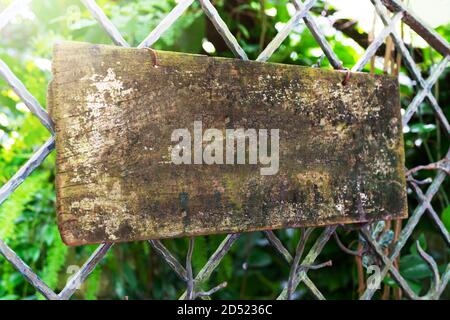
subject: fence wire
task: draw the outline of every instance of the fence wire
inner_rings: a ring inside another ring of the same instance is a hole
[[[388,254],[376,238],[374,225],[362,225],[353,229],[359,233],[361,241],[367,244],[365,251],[353,251],[345,247],[340,240],[336,231],[344,226],[326,226],[303,259],[305,244],[312,229],[302,229],[302,234],[293,257],[273,231],[263,231],[264,236],[290,267],[290,272],[286,275],[287,285],[279,295],[277,299],[290,299],[300,283],[304,284],[316,299],[326,299],[320,290],[308,276],[308,273],[320,268],[331,265],[331,261],[315,263],[328,241],[333,237],[341,249],[352,255],[372,254],[381,263],[381,280],[390,274],[409,299],[439,299],[448,283],[450,276],[450,262],[446,267],[444,272],[440,273],[433,258],[423,250],[417,241],[417,251],[432,272],[431,287],[425,295],[419,297],[401,275],[395,262],[399,257],[402,249],[425,213],[436,226],[448,247],[450,247],[450,235],[431,203],[450,170],[450,149],[444,157],[437,162],[405,170],[407,180],[418,200],[418,205],[413,211]],[[351,70],[356,71],[362,70],[386,39],[390,35],[396,47],[401,54],[405,65],[420,88],[407,108],[402,120],[405,127],[426,98],[430,103],[435,116],[447,137],[450,133],[449,123],[431,89],[448,65],[450,54],[450,44],[432,29],[427,26],[399,0],[370,0],[385,27],[372,42]],[[151,240],[147,242],[186,285],[186,290],[179,299],[205,298],[226,287],[226,283],[221,283],[207,291],[200,291],[199,286],[206,282],[241,234],[228,234],[197,275],[193,275],[191,259],[194,248],[194,238],[190,239],[185,266],[158,240]],[[51,136],[0,190],[0,206],[15,190],[44,160],[49,153],[55,148],[53,122],[45,110],[4,62],[0,58],[0,74],[28,108],[50,132]],[[39,278],[37,274],[0,238],[0,252],[4,257],[34,288],[48,299],[69,299],[86,279],[114,244],[102,243],[72,278],[66,284],[62,291],[57,293]],[[292,0],[296,12],[255,60],[263,62],[267,61],[294,29],[302,22],[309,29],[333,68],[347,72],[310,12],[318,0]],[[428,79],[423,78],[420,70],[396,29],[401,20],[425,40],[435,50],[442,56],[442,60],[434,66]],[[248,60],[247,55],[227,26],[210,0],[198,0],[204,13],[210,20],[229,48],[237,58]],[[194,2],[194,0],[180,0],[173,9],[137,47],[147,48],[152,46],[177,20]],[[80,0],[115,44],[126,47],[130,46],[94,0]],[[12,3],[0,15],[0,31],[32,1],[20,0]],[[436,169],[436,175],[424,193],[419,186],[422,182],[414,179],[414,173],[423,169]],[[371,299],[376,291],[378,286],[368,286],[359,299]]]

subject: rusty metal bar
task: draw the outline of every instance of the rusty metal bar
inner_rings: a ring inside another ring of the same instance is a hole
[[[389,270],[391,269],[395,260],[399,255],[401,250],[411,235],[414,229],[420,220],[427,207],[427,205],[422,201],[416,208],[413,213],[410,217],[407,223],[404,227],[395,245],[391,251],[388,259],[385,263],[384,267],[381,271],[381,277],[384,278]],[[438,191],[445,178],[446,174],[442,171],[439,171],[436,176],[432,183],[427,190],[425,197],[429,203],[432,198]],[[360,298],[364,300],[370,299],[373,295],[377,289],[367,288],[366,290]],[[446,154],[446,158],[450,156],[450,148]]]
[[[89,11],[94,18],[96,19],[103,29],[111,38],[115,44],[120,46],[129,47],[129,45],[118,30],[113,24],[107,17],[104,12],[97,4],[94,0],[81,0],[81,1]]]
[[[161,258],[165,260],[169,267],[171,267],[173,271],[177,274],[180,279],[184,281],[187,281],[187,272],[186,270],[181,264],[173,255],[162,243],[160,240],[150,240],[148,241],[155,251]]]
[[[55,145],[55,137],[50,137],[32,156],[14,175],[11,179],[0,188],[0,206],[7,198],[36,168],[43,162],[50,152],[54,149]]]
[[[0,76],[2,76],[13,90],[21,99],[28,108],[41,122],[53,135],[54,133],[54,126],[52,120],[48,114],[39,103],[35,97],[29,92],[21,81],[17,78],[6,64],[0,58]]]
[[[403,126],[404,128],[416,112],[419,106],[427,95],[429,94],[431,89],[440,76],[443,72],[447,66],[449,61],[449,57],[447,56],[439,62],[436,66],[429,77],[426,81],[426,86],[419,91],[414,97],[412,101],[407,108],[402,120]]]
[[[213,254],[205,265],[200,271],[197,275],[194,280],[195,284],[194,288],[205,282],[208,280],[212,273],[218,266],[225,255],[231,248],[235,242],[240,236],[240,234],[228,234]],[[186,297],[187,292],[184,292],[179,299],[183,301]]]
[[[427,86],[427,82],[423,78],[420,70],[417,66],[408,50],[400,37],[394,29],[391,33],[392,34],[393,40],[395,44],[402,54],[404,60],[406,65],[414,77],[419,83],[422,88],[426,90]],[[427,97],[431,103],[434,111],[439,121],[443,127],[447,136],[450,136],[450,125],[443,112],[433,95],[431,93],[427,93]],[[389,22],[385,6],[384,8],[379,0],[371,0],[375,7],[378,14],[386,26],[390,23]]]
[[[315,228],[310,228],[303,230],[303,231],[299,240],[297,246],[293,262],[292,262],[288,280],[287,289],[287,300],[291,300],[292,298],[292,294],[295,289],[293,284],[295,275],[302,256],[305,248],[306,242],[314,229]]]
[[[304,4],[302,10],[296,12],[293,16],[281,30],[277,34],[267,46],[259,55],[256,60],[263,62],[267,61],[270,57],[288,36],[290,34],[294,27],[298,25],[301,19],[303,19],[310,9],[315,4],[316,0],[310,0]]]
[[[184,12],[193,2],[195,0],[181,0],[176,6],[151,32],[138,46],[138,48],[142,48],[151,47],[162,35],[166,30],[172,26],[172,25]]]
[[[264,235],[265,235],[269,242],[280,255],[289,265],[292,263],[293,259],[292,255],[289,252],[283,245],[279,239],[274,233],[274,232],[270,230],[265,230],[267,231],[263,231]],[[315,298],[321,300],[325,300],[324,296],[309,277],[305,274],[303,282],[308,288]]]
[[[450,247],[450,233],[448,232],[446,227],[440,219],[438,214],[437,213],[433,208],[431,204],[425,196],[422,191],[417,185],[416,183],[412,182],[411,181],[411,185],[412,185],[414,190],[419,198],[420,201],[425,204],[430,217],[437,227],[449,247]]]
[[[22,10],[32,1],[30,0],[19,0],[13,2],[0,13],[0,32],[21,10]]]
[[[199,0],[201,4],[203,10],[207,16],[211,21],[220,35],[221,35],[227,45],[237,58],[238,57],[243,60],[249,60],[245,52],[238,43],[234,36],[229,30],[227,26],[220,16],[215,8],[209,0]]]
[[[450,46],[439,34],[427,26],[403,4],[397,0],[371,0],[386,27],[369,47],[354,67],[354,71],[361,70],[390,32],[395,44],[403,56],[406,65],[421,87],[408,107],[403,118],[403,125],[407,124],[425,98],[429,100],[437,117],[448,135],[450,129],[450,125],[436,99],[431,92],[431,88],[448,65]],[[365,229],[361,233],[384,263],[381,275],[383,279],[389,271],[411,299],[437,299],[443,292],[450,278],[450,264],[440,279],[433,260],[419,246],[418,251],[434,273],[434,281],[429,292],[421,298],[416,295],[393,266],[393,262],[397,257],[426,210],[449,246],[449,234],[439,217],[431,205],[431,200],[439,189],[446,175],[445,171],[439,170],[434,180],[425,194],[412,182],[420,203],[408,221],[389,256],[385,255],[379,246]],[[112,244],[101,244],[75,276],[70,279],[58,296],[0,239],[0,253],[41,293],[48,299],[69,299],[108,252]],[[192,298],[208,296],[226,286],[225,282],[206,292],[196,292],[197,286],[206,282],[239,237],[239,233],[226,236],[215,252],[194,279],[191,270],[188,278],[188,272],[159,240],[149,240],[153,248],[184,282],[190,279],[191,284],[188,288],[188,296]],[[297,11],[258,57],[257,61],[267,61],[302,19],[335,69],[342,69],[342,64],[334,52],[309,12],[317,0],[309,0],[304,3],[300,0],[292,0]],[[420,71],[395,29],[396,24],[400,18],[423,38],[444,57],[425,81]],[[314,296],[319,299],[325,298],[306,274],[309,269],[315,269],[330,263],[312,265],[335,230],[337,226],[330,226],[323,231],[300,266],[293,269],[290,279],[290,289],[286,288],[281,292],[279,299],[284,299],[303,281]],[[3,61],[0,60],[0,73],[29,108],[49,130],[53,134],[53,124],[48,114]],[[0,190],[0,204],[21,184],[35,168],[41,164],[54,147],[54,140],[52,136]],[[247,60],[246,54],[209,0],[199,0],[203,10],[221,35],[232,52],[239,58]],[[181,0],[146,38],[139,46],[140,48],[152,46],[161,36],[183,13],[195,0]],[[81,0],[87,9],[111,38],[116,45],[129,46],[119,31],[106,16],[94,0]],[[0,14],[0,30],[30,2],[30,0],[15,1]],[[294,261],[292,256],[271,230],[264,233],[269,242],[289,265]],[[375,291],[368,288],[360,299],[370,299]],[[394,12],[394,17],[390,19],[384,8]],[[192,254],[192,250],[188,250],[188,257]],[[448,160],[450,153],[450,149],[446,156]],[[187,297],[185,292],[180,298]]]
[[[189,241],[189,245],[187,254],[186,259],[187,282],[186,296],[185,299],[188,300],[193,300],[194,298],[195,293],[194,288],[194,282],[192,266],[192,257],[194,246],[195,238],[190,236]]]
[[[361,71],[364,67],[369,61],[376,53],[378,49],[385,40],[388,35],[394,30],[397,24],[402,17],[404,12],[398,12],[381,32],[369,46],[366,50],[363,55],[352,68],[353,72]]]
[[[450,46],[448,42],[439,35],[436,31],[429,27],[419,18],[408,9],[404,4],[397,0],[381,0],[383,3],[390,11],[395,12],[403,11],[405,13],[402,20],[409,26],[426,41],[430,44],[433,48],[444,56],[450,55]]]
[[[50,300],[57,300],[58,298],[55,292],[48,287],[46,283],[42,281],[20,257],[0,239],[0,252],[5,258],[18,272],[22,274],[27,281],[39,292],[45,297]]]
[[[96,250],[89,258],[77,273],[67,282],[65,287],[58,295],[60,300],[66,300],[70,298],[80,287],[92,271],[94,270],[97,265],[103,258],[112,246],[112,243],[106,243],[98,246]]]
[[[327,226],[316,241],[303,261],[301,265],[312,265],[333,233],[336,231],[337,226]],[[304,280],[307,273],[308,269],[305,270],[301,268],[298,268],[293,279],[293,287],[294,289]],[[277,299],[280,300],[285,300],[288,294],[287,289],[288,288],[284,288],[280,294]]]
[[[342,63],[336,54],[333,50],[320,29],[316,23],[313,17],[307,12],[303,19],[306,25],[311,32],[317,42],[320,46],[325,55],[328,59],[333,68],[338,69],[343,69]],[[293,3],[297,10],[297,11],[301,11],[303,8],[303,2],[300,0],[294,0]]]
[[[375,252],[381,259],[386,266],[389,265],[389,260],[387,256],[383,252],[383,251],[374,240],[373,240],[369,231],[367,227],[361,229],[360,233],[363,237],[370,245]],[[414,292],[407,283],[396,268],[392,265],[388,270],[396,281],[408,296],[411,299],[418,299]]]

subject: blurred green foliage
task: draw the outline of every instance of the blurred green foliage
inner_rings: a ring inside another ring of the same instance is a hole
[[[60,290],[71,275],[74,266],[80,266],[94,250],[95,246],[68,248],[60,240],[55,217],[54,168],[55,156],[53,152],[40,168],[34,172],[0,208],[0,237],[53,288]],[[57,40],[71,40],[110,44],[110,40],[80,2],[68,0],[54,1],[32,1],[31,8],[0,32],[0,58],[4,60],[42,105],[46,106],[46,86],[51,77],[52,47]],[[115,245],[74,297],[81,299],[122,299],[126,296],[130,298],[174,299],[184,291],[185,285],[153,251],[146,242]],[[229,286],[215,294],[215,299],[252,298],[263,299],[274,298],[286,284],[290,268],[272,249],[260,232],[243,235],[225,257],[204,288],[208,289],[226,280]],[[5,183],[50,135],[29,111],[4,81],[0,78],[0,184]],[[218,0],[213,3],[250,58],[254,59],[275,35],[280,27],[290,19],[291,13],[285,1],[265,0]],[[224,56],[233,56],[219,36],[196,1],[153,47],[158,49]],[[175,1],[141,0],[125,1],[99,0],[98,3],[132,46],[138,45],[175,5]],[[449,142],[436,120],[429,104],[426,100],[405,130],[406,164],[408,168],[442,159],[449,147]],[[430,219],[423,218],[401,255],[400,270],[414,290],[423,294],[429,287],[431,273],[417,253],[413,241],[419,239],[423,248],[433,255],[442,270],[449,261],[449,251]],[[327,298],[356,298],[358,283],[355,259],[343,253],[334,242],[330,240],[319,257],[320,261],[333,260],[333,267],[310,272],[310,277]],[[269,61],[310,66],[320,61],[321,52],[310,31],[301,24],[284,42]],[[41,298],[29,284],[4,259],[0,257],[0,296],[4,299],[36,299]],[[354,39],[328,25],[327,39],[346,67],[350,67],[358,60],[363,50]],[[198,272],[223,239],[223,235],[196,238],[193,260],[194,272]],[[448,180],[432,203],[448,230],[450,225],[449,185]],[[450,75],[448,67],[433,90],[448,119],[450,96]],[[442,57],[428,47],[410,51],[416,54],[424,76],[428,76],[430,67]],[[407,106],[418,89],[403,67],[401,73],[401,94],[403,109]],[[290,251],[294,252],[300,231],[289,229],[275,232]],[[183,262],[187,249],[187,239],[164,240],[168,248]],[[320,14],[325,11],[330,16],[334,9],[321,3],[314,8],[314,15],[324,24],[328,18]],[[341,234],[341,239],[355,250],[357,241],[356,232]],[[304,285],[300,285],[296,293],[297,298],[312,298]],[[450,28],[447,24],[436,29],[445,39],[450,40]],[[416,179],[431,178],[437,173],[431,170],[418,172]],[[386,277],[384,286],[396,287],[394,280]],[[418,203],[412,194],[409,200],[410,209]],[[0,0],[0,11],[12,1]],[[331,68],[325,57],[321,67]],[[364,33],[355,25],[357,34]],[[378,66],[375,72],[383,72]]]

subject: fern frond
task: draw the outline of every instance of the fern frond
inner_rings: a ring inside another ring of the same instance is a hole
[[[26,206],[34,197],[37,192],[42,189],[48,178],[50,172],[43,172],[34,174],[27,178],[22,185],[18,187],[16,191],[0,206],[0,239],[6,241],[14,237],[14,232],[16,224],[16,220],[21,216]]]
[[[41,278],[50,288],[54,289],[58,284],[59,274],[61,270],[65,264],[68,248],[62,241],[54,241],[50,247],[45,258],[45,264],[43,269],[41,273]],[[58,239],[59,235],[58,229],[56,225],[52,226],[52,231],[55,235],[55,239]],[[40,295],[38,299],[43,299]]]

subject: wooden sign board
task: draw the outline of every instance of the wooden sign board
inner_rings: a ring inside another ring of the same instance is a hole
[[[347,73],[289,65],[253,62],[179,53],[70,42],[64,42],[54,47],[53,80],[50,85],[48,101],[56,128],[57,173],[56,180],[58,222],[64,243],[71,245],[104,242],[113,242],[295,227],[364,222],[376,219],[403,218],[407,215],[404,171],[404,158],[398,85],[396,79],[386,76],[352,73],[346,85],[341,84]],[[239,150],[239,142],[244,142],[244,149]]]

